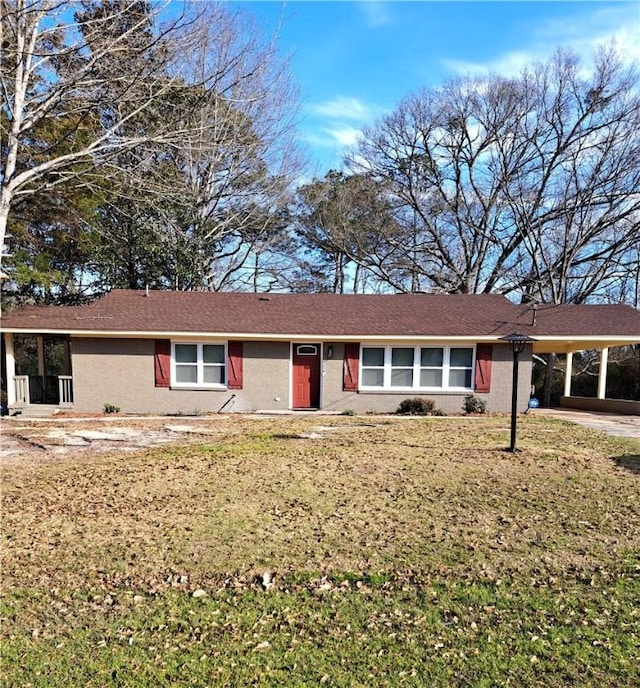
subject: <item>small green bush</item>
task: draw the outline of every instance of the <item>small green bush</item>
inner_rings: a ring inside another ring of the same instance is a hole
[[[355,411],[352,409],[346,409],[342,411],[340,415],[347,416],[353,416],[355,415]]]
[[[119,413],[120,411],[120,407],[118,407],[110,403],[105,403],[103,407],[103,410],[105,414],[112,414]]]
[[[419,397],[405,399],[401,402],[396,412],[396,413],[404,415],[429,415],[434,411],[435,403],[433,400]]]
[[[474,395],[468,395],[464,397],[463,406],[463,411],[467,414],[484,414],[486,411],[486,401]]]

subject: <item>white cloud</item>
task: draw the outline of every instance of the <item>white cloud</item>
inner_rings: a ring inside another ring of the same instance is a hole
[[[640,13],[637,3],[633,2],[616,6],[604,7],[583,15],[570,22],[551,21],[540,27],[537,33],[539,40],[551,44],[566,44],[572,47],[586,58],[600,45],[614,40],[624,59],[631,61],[640,59]]]
[[[320,130],[320,132],[306,130],[306,131],[301,132],[301,138],[309,145],[316,148],[328,148],[335,149],[335,141],[328,136],[324,130]]]
[[[484,62],[472,62],[456,60],[443,60],[444,67],[456,74],[482,76],[492,72],[507,76],[514,76],[520,73],[524,67],[539,59],[545,59],[559,47],[568,48],[579,54],[587,71],[592,62],[598,46],[614,43],[624,61],[629,63],[640,61],[640,42],[638,38],[640,30],[640,18],[637,3],[626,3],[616,7],[590,8],[585,14],[585,4],[575,4],[580,12],[569,20],[549,20],[531,30],[529,43],[525,49],[506,53]]]
[[[370,106],[355,98],[343,96],[338,96],[331,100],[323,103],[311,104],[306,107],[311,114],[332,119],[343,119],[355,121],[367,121],[373,119],[378,115],[380,110],[374,106]]]
[[[459,75],[483,76],[493,72],[501,74],[503,76],[514,76],[519,73],[525,65],[530,64],[534,57],[533,53],[518,52],[504,54],[501,58],[489,62],[481,63],[458,60],[444,60],[443,62],[449,71]]]
[[[354,146],[363,128],[385,113],[385,109],[377,105],[366,103],[354,97],[340,95],[324,102],[306,105],[305,109],[307,116],[304,121],[302,134],[307,144],[316,149],[326,151],[326,167],[340,168],[340,161],[346,150]]]
[[[388,3],[381,0],[366,0],[358,3],[359,7],[364,14],[368,27],[376,27],[386,25],[391,22],[391,18]]]
[[[337,149],[353,145],[362,131],[356,128],[345,126],[336,125],[321,127],[315,131],[309,131],[304,136],[305,141],[313,146],[326,148]]]
[[[347,128],[334,128],[328,127],[323,130],[336,142],[341,146],[350,146],[356,143],[357,139],[360,134],[360,129],[345,127]]]
[[[354,144],[363,127],[371,123],[384,113],[384,109],[376,105],[368,104],[354,97],[338,96],[326,102],[306,105],[306,110],[308,114],[306,140],[313,145],[327,147],[346,147]]]

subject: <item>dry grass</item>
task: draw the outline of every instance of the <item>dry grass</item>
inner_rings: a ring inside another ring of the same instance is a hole
[[[3,475],[4,529],[3,567],[5,589],[34,585],[44,577],[56,585],[80,585],[105,576],[123,575],[136,585],[174,571],[197,581],[221,574],[240,574],[267,567],[281,571],[378,571],[451,567],[504,575],[505,571],[605,565],[640,544],[639,476],[612,458],[632,455],[638,449],[566,424],[530,419],[520,424],[519,441],[524,450],[513,455],[503,451],[508,429],[504,419],[371,420],[334,419],[321,421],[333,429],[317,431],[318,420],[253,420],[234,417],[212,422],[210,443],[134,453],[62,458],[52,465],[10,466]]]
[[[595,581],[631,580],[631,595],[638,592],[640,540],[640,441],[612,439],[562,422],[527,417],[519,423],[519,453],[507,453],[508,418],[409,419],[355,418],[260,419],[229,417],[197,421],[203,435],[183,437],[187,444],[128,452],[66,454],[49,461],[7,461],[3,471],[3,597],[8,600],[17,643],[21,633],[65,628],[91,628],[91,616],[117,600],[126,607],[136,597],[171,595],[179,591],[236,589],[261,594],[256,578],[266,569],[277,572],[273,594],[290,595],[297,587],[339,586],[341,582],[416,590],[448,580],[460,585],[515,585],[527,590],[552,588],[559,579],[570,588]],[[637,642],[638,617],[627,619],[626,642]],[[61,622],[57,605],[61,595],[75,611]]]

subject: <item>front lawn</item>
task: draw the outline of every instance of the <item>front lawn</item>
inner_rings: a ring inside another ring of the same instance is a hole
[[[42,462],[8,462],[2,473],[2,686],[518,686],[637,686],[640,681],[640,440],[618,440],[557,421],[527,416],[519,422],[518,454],[505,452],[509,437],[508,417],[399,419],[352,417],[273,419],[229,416],[210,419],[211,435],[198,444],[97,455],[73,455]]]

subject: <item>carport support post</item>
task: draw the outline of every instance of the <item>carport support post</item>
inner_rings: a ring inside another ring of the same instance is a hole
[[[566,366],[564,386],[564,397],[570,397],[571,395],[572,370],[573,366],[573,351],[566,352]]]
[[[606,393],[607,368],[608,362],[608,347],[604,347],[601,351],[600,358],[600,364],[598,381],[597,399],[605,399]]]
[[[14,337],[12,333],[4,333],[5,345],[5,352],[7,395],[7,406],[12,406],[16,403],[15,372]]]

